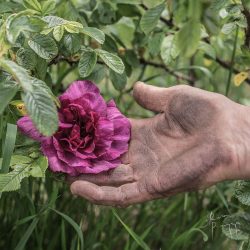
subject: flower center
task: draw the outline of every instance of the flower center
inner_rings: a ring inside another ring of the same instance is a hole
[[[64,150],[71,152],[77,151],[92,152],[95,147],[94,140],[95,142],[95,134],[97,123],[99,118],[98,114],[92,111],[86,113],[83,109],[79,109],[79,107],[73,105],[66,109],[65,110],[65,120],[71,124],[72,124],[72,127],[68,128],[61,127],[55,135],[54,135]]]

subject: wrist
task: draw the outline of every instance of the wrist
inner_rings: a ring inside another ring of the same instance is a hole
[[[250,107],[236,104],[236,108],[232,118],[232,122],[230,124],[232,127],[231,134],[232,132],[232,141],[233,149],[232,153],[233,155],[232,160],[233,158],[233,164],[231,174],[229,174],[228,179],[250,179]]]

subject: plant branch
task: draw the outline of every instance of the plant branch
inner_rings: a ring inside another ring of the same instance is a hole
[[[146,65],[144,64],[152,66],[156,68],[160,68],[164,70],[175,77],[182,80],[186,81],[190,84],[194,84],[194,79],[188,76],[183,74],[177,73],[173,70],[168,68],[168,67],[163,64],[154,62],[148,61],[143,58],[141,58],[140,61],[141,64]]]
[[[48,66],[50,66],[54,64],[58,64],[59,62],[64,61],[71,65],[72,66],[79,61],[79,58],[78,57],[76,58],[77,57],[73,58],[74,57],[70,58],[60,55],[57,56],[52,60],[49,62]]]

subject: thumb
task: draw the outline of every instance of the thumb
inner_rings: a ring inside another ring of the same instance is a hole
[[[166,106],[168,97],[172,91],[170,89],[172,88],[163,88],[150,85],[146,84],[142,82],[136,82],[133,89],[133,95],[135,99],[138,104],[146,109],[153,111],[158,112],[164,111]]]

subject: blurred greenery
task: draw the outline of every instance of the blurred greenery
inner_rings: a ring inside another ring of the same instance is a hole
[[[168,87],[179,84],[184,84],[227,95],[233,100],[245,105],[250,105],[249,77],[250,61],[250,0],[176,0],[104,0],[0,0],[0,193],[0,249],[52,249],[123,249],[127,250],[144,249],[250,249],[249,214],[249,182],[240,182],[236,184],[232,182],[221,183],[206,190],[178,195],[170,198],[133,206],[125,209],[114,209],[93,205],[86,201],[72,196],[69,191],[68,184],[60,174],[56,175],[46,171],[48,163],[39,150],[39,145],[15,132],[17,119],[28,112],[39,130],[46,135],[51,135],[56,131],[58,119],[56,109],[57,97],[75,79],[89,79],[97,84],[106,100],[113,98],[123,113],[127,116],[137,118],[152,117],[153,113],[143,109],[136,104],[132,97],[133,84],[138,80],[161,87]],[[41,108],[40,102],[46,103],[46,109]],[[236,228],[237,223],[241,223],[240,228]]]

